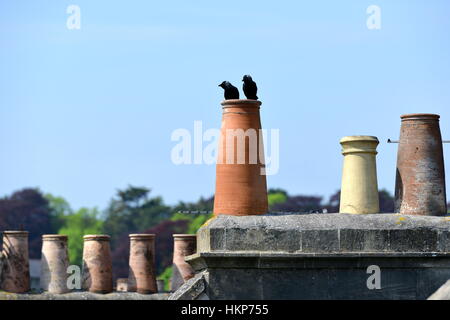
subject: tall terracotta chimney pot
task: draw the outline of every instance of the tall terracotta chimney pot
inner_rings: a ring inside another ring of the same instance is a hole
[[[196,234],[173,234],[174,242],[173,265],[173,272],[171,284],[171,290],[175,291],[185,282],[195,276],[195,272],[191,266],[185,261],[185,257],[194,254],[196,251]]]
[[[267,189],[265,171],[263,142],[261,133],[260,108],[261,102],[256,100],[245,100],[236,99],[222,101],[223,111],[221,130],[216,168],[216,186],[214,204],[214,214],[241,215],[252,215],[265,214],[268,210]],[[239,139],[230,135],[230,131],[237,133],[236,129],[241,129],[243,133],[249,133],[245,138],[245,147],[239,148]],[[233,139],[234,147],[230,144]],[[240,153],[243,158],[238,158]]]
[[[59,294],[66,293],[70,291],[67,286],[67,277],[68,279],[67,269],[69,266],[69,262],[67,242],[67,235],[59,235],[53,234],[51,235],[43,235],[42,238],[43,242],[41,256],[41,269],[40,284],[42,289],[51,293]]]
[[[30,291],[29,255],[28,257],[28,231],[3,231],[3,257],[4,255],[2,278],[2,290],[13,293],[24,293]]]
[[[143,294],[157,293],[157,289],[154,259],[155,255],[154,246],[155,238],[155,234],[130,234],[130,250],[129,265],[128,288],[128,292],[137,292]]]
[[[84,235],[83,263],[83,278],[82,285],[83,289],[95,293],[109,293],[113,291],[112,265],[110,245],[110,237],[107,235]]]
[[[379,213],[379,201],[376,166],[376,148],[379,143],[378,139],[373,136],[349,136],[341,139],[340,143],[342,146],[342,153],[344,156],[340,202],[340,213],[365,214]]]
[[[396,179],[395,194],[395,211],[402,214],[419,215],[440,216],[447,215],[446,190],[442,140],[439,123],[440,116],[436,114],[422,114],[409,114],[401,116],[401,121],[400,138],[398,147]]]

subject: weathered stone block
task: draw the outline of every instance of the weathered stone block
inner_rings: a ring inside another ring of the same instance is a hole
[[[340,250],[346,252],[362,252],[385,251],[389,251],[389,233],[387,230],[353,229],[340,229]]]
[[[302,239],[301,252],[316,252],[318,253],[323,252],[335,252],[339,251],[339,237],[338,230],[302,230]]]
[[[421,252],[434,252],[438,250],[438,231],[434,229],[424,228],[419,228],[417,229],[405,229],[401,230],[395,229],[389,231],[390,237],[390,250],[398,252],[412,251]]]

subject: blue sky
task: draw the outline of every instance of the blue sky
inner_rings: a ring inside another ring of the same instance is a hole
[[[151,187],[153,195],[161,195],[169,205],[181,200],[190,201],[214,194],[215,169],[213,165],[176,165],[171,162],[171,133],[178,128],[193,130],[194,120],[202,120],[204,129],[220,127],[222,91],[217,85],[225,79],[240,87],[242,74],[251,74],[258,84],[263,128],[280,129],[280,169],[277,175],[268,176],[268,187],[282,187],[292,194],[330,195],[340,187],[342,163],[339,141],[342,136],[365,134],[378,136],[380,142],[377,159],[379,187],[394,190],[397,145],[386,144],[387,138],[398,138],[401,114],[423,112],[440,114],[443,138],[449,139],[450,99],[450,2],[446,0],[420,1],[405,0],[387,1],[203,1],[102,1],[74,0],[70,1],[18,0],[0,2],[0,196],[5,195],[24,187],[38,187],[47,192],[65,197],[75,208],[84,206],[104,208],[117,189],[130,184]],[[66,29],[67,8],[72,3],[81,8],[81,30]],[[381,30],[368,30],[366,8],[373,3],[381,8]],[[444,145],[447,170],[450,157],[450,145]]]

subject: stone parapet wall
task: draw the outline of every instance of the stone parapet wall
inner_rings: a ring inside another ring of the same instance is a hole
[[[204,289],[200,297],[211,299],[426,299],[450,278],[450,219],[445,217],[412,216],[395,214],[301,214],[279,215],[268,214],[260,216],[246,216],[242,217],[221,215],[205,224],[197,234],[197,253],[186,258],[196,271],[203,274]],[[381,287],[376,289],[368,287],[367,282],[373,266],[379,270]],[[183,291],[172,294],[171,299],[190,299],[194,290],[184,286]],[[192,286],[202,283],[198,278]]]

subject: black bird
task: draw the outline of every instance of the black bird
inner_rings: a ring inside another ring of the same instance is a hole
[[[249,75],[244,75],[243,79],[241,80],[244,82],[243,85],[243,89],[244,93],[247,98],[247,99],[258,100],[257,93],[257,87],[256,83],[251,79],[253,78]]]
[[[237,88],[233,86],[230,82],[226,81],[223,81],[220,85],[219,83],[219,87],[222,87],[224,90],[224,96],[225,100],[234,99],[239,99],[239,92]]]

